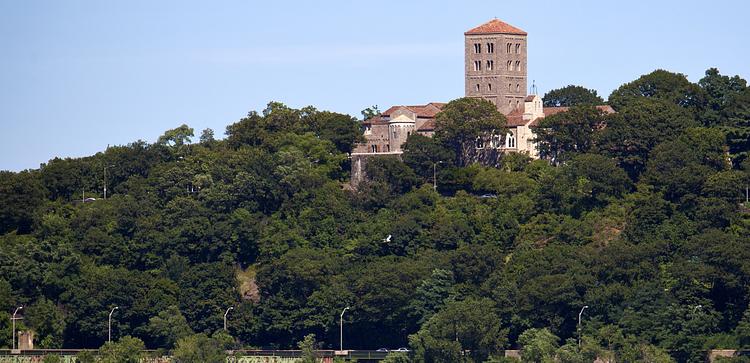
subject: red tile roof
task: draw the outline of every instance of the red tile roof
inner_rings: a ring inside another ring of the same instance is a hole
[[[434,119],[432,119],[424,122],[417,130],[418,131],[433,131],[435,128],[435,123]]]
[[[510,114],[506,115],[507,122],[507,126],[510,127],[514,127],[521,126],[525,125],[528,121],[527,120],[523,120],[523,111],[519,109],[514,109]]]
[[[382,113],[382,116],[388,117],[394,112],[400,108],[406,108],[412,112],[416,113],[417,117],[422,118],[434,118],[437,113],[439,113],[446,104],[442,103],[433,102],[425,105],[401,106],[393,106],[388,109]]]
[[[498,34],[528,35],[525,31],[510,25],[497,19],[494,19],[470,30],[464,33],[466,35],[496,34]]]

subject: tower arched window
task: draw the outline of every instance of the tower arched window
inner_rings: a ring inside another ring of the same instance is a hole
[[[475,43],[474,46],[474,52],[478,54],[481,53],[481,44],[479,43]]]
[[[492,91],[492,84],[490,83],[488,83],[488,91]]]
[[[487,60],[486,65],[486,69],[489,71],[493,70],[494,66],[494,61],[492,60]]]
[[[508,91],[510,92],[512,89],[512,85],[510,82],[508,85]]]
[[[512,45],[511,43],[507,43],[507,53],[510,54],[511,52]]]
[[[487,53],[494,53],[494,43],[487,43]]]
[[[515,52],[516,54],[520,54],[520,43],[516,43],[518,44],[515,44]]]
[[[516,148],[516,142],[515,135],[511,132],[506,135],[506,147],[509,148]]]
[[[474,60],[474,71],[481,71],[482,63],[480,60],[476,60],[475,62]]]
[[[521,71],[521,63],[520,61],[516,61],[515,64],[515,70],[517,71]]]
[[[508,71],[512,71],[513,69],[513,65],[512,61],[508,60],[510,61],[507,61],[507,69]]]
[[[520,84],[516,84],[516,92],[519,92],[520,90]]]
[[[476,92],[480,92],[481,89],[480,84],[476,84],[475,87]]]

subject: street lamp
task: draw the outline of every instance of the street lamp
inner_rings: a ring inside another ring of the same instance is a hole
[[[105,165],[103,169],[104,169],[104,174],[103,179],[104,184],[103,193],[103,199],[107,200],[107,168],[110,167],[114,167],[114,165]]]
[[[442,161],[436,161],[438,162],[433,162],[433,186],[435,191],[437,191],[436,174],[436,166],[437,164],[441,164],[444,162]]]
[[[22,308],[24,307],[20,306],[15,309],[11,319],[12,321],[12,340],[13,338],[12,347],[14,351],[16,348],[16,334],[15,321],[17,320],[16,315],[19,310],[24,309]]]
[[[224,331],[228,330],[227,329],[227,316],[229,312],[229,311],[234,309],[233,307],[229,307],[225,312],[224,317]]]
[[[120,307],[116,306],[110,311],[108,321],[108,342],[111,342],[111,324],[112,316],[115,310],[118,310],[119,308]]]
[[[340,350],[344,351],[343,350],[343,314],[344,316],[344,312],[351,308],[347,306],[347,307],[343,309],[340,315]]]
[[[587,306],[586,304],[581,310],[578,315],[578,344],[580,349],[581,343],[581,316],[585,309],[589,308],[588,304]]]

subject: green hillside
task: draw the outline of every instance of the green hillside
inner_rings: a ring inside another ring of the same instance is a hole
[[[411,135],[402,158],[375,158],[366,165],[370,179],[354,188],[349,185],[349,153],[360,138],[360,122],[350,116],[308,107],[296,110],[275,102],[227,127],[224,139],[215,139],[210,129],[198,136],[186,125],[165,132],[155,144],[138,141],[82,158],[53,159],[36,170],[0,173],[0,346],[10,347],[10,313],[24,305],[18,328],[35,330],[38,348],[99,348],[107,338],[107,318],[113,306],[112,334],[115,339],[129,335],[142,340],[147,348],[172,349],[178,340],[194,342],[223,329],[223,315],[228,307],[228,335],[214,338],[229,347],[296,348],[306,335],[313,333],[323,348],[338,348],[340,311],[351,306],[344,316],[345,347],[363,349],[410,347],[415,362],[484,361],[504,349],[525,347],[526,359],[541,361],[554,354],[573,362],[609,352],[624,361],[701,361],[709,348],[750,348],[750,214],[744,202],[750,179],[750,90],[744,80],[709,70],[697,85],[678,74],[659,70],[619,87],[606,101],[618,112],[606,116],[592,107],[601,98],[580,96],[581,86],[551,91],[544,104],[572,106],[571,110],[541,120],[539,135],[543,161],[512,153],[501,158],[499,168],[483,167],[461,153],[467,141],[502,126],[505,118],[479,99],[454,99],[438,117],[436,138]],[[581,324],[582,348],[577,345],[579,312],[586,305]]]

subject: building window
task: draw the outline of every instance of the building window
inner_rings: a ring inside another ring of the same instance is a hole
[[[488,84],[488,91],[492,91],[492,84],[490,84],[492,83]]]
[[[487,52],[490,53],[494,53],[494,43],[487,43]]]
[[[376,153],[377,151],[377,145],[371,145],[371,151],[372,153]]]
[[[488,60],[486,64],[486,69],[489,71],[493,70],[494,66],[494,61],[492,60]]]
[[[511,52],[512,45],[511,43],[507,43],[507,53],[510,54]]]
[[[474,46],[474,52],[477,54],[481,53],[481,44],[479,43],[475,43]]]
[[[518,44],[515,44],[515,52],[516,54],[520,54],[520,43],[516,43]]]
[[[510,61],[507,61],[507,69],[508,71],[512,71],[513,69],[513,65],[512,61],[508,60]]]
[[[517,71],[521,71],[521,63],[520,61],[516,61],[515,64],[515,70]]]
[[[506,137],[506,147],[509,148],[516,148],[516,140],[514,135],[511,131],[511,133],[508,133]]]
[[[509,100],[508,103],[508,107],[511,108],[512,106],[512,100]]]
[[[481,61],[477,60],[478,61],[474,61],[474,71],[481,71],[481,65],[482,65]]]
[[[476,84],[475,87],[476,92],[480,92],[480,84]]]
[[[501,135],[499,135],[493,134],[492,137],[490,145],[491,148],[493,148],[497,149],[502,148],[503,144],[502,142]]]
[[[386,152],[390,152],[390,145],[386,145]]]
[[[476,148],[479,149],[483,149],[485,145],[484,146],[484,141],[482,137],[477,137],[475,143]]]
[[[516,103],[516,108],[519,108],[520,105],[520,101],[517,100]]]
[[[520,90],[520,84],[517,84],[516,87],[516,92],[519,92]]]

